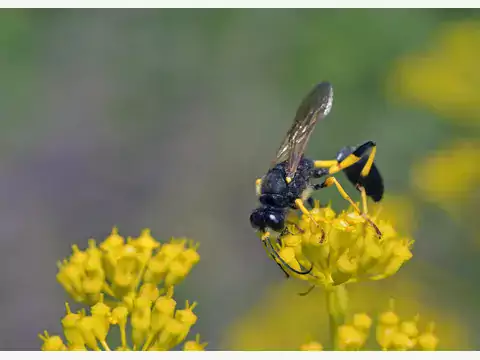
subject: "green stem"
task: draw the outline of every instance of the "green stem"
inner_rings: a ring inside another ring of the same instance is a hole
[[[326,289],[326,299],[327,309],[329,316],[330,341],[331,343],[330,348],[334,350],[338,349],[338,343],[337,339],[338,331],[338,327],[344,324],[345,320],[345,316],[348,304],[348,295],[346,289],[344,285],[337,285],[330,288]]]

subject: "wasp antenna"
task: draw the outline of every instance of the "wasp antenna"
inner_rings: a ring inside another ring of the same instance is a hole
[[[270,237],[267,237],[264,241],[264,243],[268,246],[266,246],[269,253],[269,254],[273,256],[275,260],[278,260],[282,266],[283,266],[287,269],[297,274],[301,275],[305,275],[309,274],[312,271],[313,267],[313,263],[310,268],[311,269],[299,271],[293,268],[283,260],[283,259],[278,253],[273,246],[270,240]]]

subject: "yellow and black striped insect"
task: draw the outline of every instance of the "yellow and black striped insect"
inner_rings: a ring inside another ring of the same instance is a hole
[[[384,190],[383,180],[374,162],[376,151],[376,144],[372,141],[368,141],[356,147],[345,147],[339,151],[335,160],[312,160],[303,156],[309,139],[318,121],[326,117],[332,108],[333,98],[333,86],[328,82],[321,82],[314,87],[301,103],[297,111],[292,125],[276,154],[276,158],[266,175],[256,181],[256,191],[261,205],[250,214],[250,221],[253,228],[260,232],[262,241],[268,252],[287,275],[286,269],[298,274],[307,274],[312,270],[303,268],[299,270],[294,269],[281,258],[271,243],[269,230],[280,233],[278,239],[287,232],[286,219],[288,212],[294,210],[299,210],[307,216],[312,216],[306,206],[313,207],[313,200],[310,196],[312,191],[335,185],[342,197],[348,201],[358,213],[362,215],[375,229],[378,235],[381,236],[379,229],[368,217],[366,213],[367,195],[376,202],[381,200]],[[349,180],[362,193],[363,210],[362,212],[333,175],[343,170]],[[324,178],[323,182],[316,184],[311,183],[312,179]]]

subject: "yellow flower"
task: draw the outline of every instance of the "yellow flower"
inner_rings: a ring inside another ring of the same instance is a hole
[[[67,350],[67,348],[64,343],[61,337],[59,336],[50,336],[48,332],[46,330],[44,333],[39,335],[40,339],[44,342],[41,348],[42,351],[63,351]]]
[[[426,350],[431,351],[437,348],[439,341],[434,332],[434,327],[433,323],[428,324],[425,331],[420,333],[417,326],[419,319],[418,315],[411,320],[400,321],[400,317],[396,314],[393,301],[391,299],[389,309],[378,316],[377,326],[375,330],[377,343],[380,349],[385,350]],[[372,319],[365,313],[358,313],[353,315],[353,321],[337,327],[337,343],[336,348],[341,351],[352,350],[359,350],[364,349],[369,338]],[[312,342],[301,345],[300,350],[310,346]]]
[[[300,346],[300,350],[303,351],[321,351],[323,350],[323,346],[319,343],[315,341],[311,341]]]
[[[184,347],[184,351],[204,351],[206,346],[209,344],[207,343],[201,343],[200,340],[200,336],[198,333],[194,341],[189,341],[185,342]]]
[[[383,236],[378,236],[371,224],[360,215],[352,211],[344,211],[337,215],[330,207],[321,208],[317,202],[311,212],[314,222],[309,216],[303,215],[299,218],[291,214],[288,220],[294,224],[289,227],[290,233],[281,237],[282,245],[278,252],[284,261],[294,269],[309,268],[313,266],[312,271],[306,275],[299,275],[291,271],[291,275],[309,282],[313,285],[328,287],[367,279],[376,280],[388,277],[396,273],[402,265],[412,257],[411,248],[414,240],[398,235],[390,222],[382,219],[377,214],[371,218],[377,225]]]
[[[139,284],[151,284],[144,287],[144,291],[154,291],[151,295],[155,297],[155,288],[160,284],[164,290],[181,282],[198,262],[200,258],[196,250],[197,246],[190,240],[172,238],[169,243],[161,244],[152,237],[148,229],[143,230],[139,238],[128,238],[126,242],[123,237],[118,234],[117,228],[113,228],[111,234],[97,247],[95,240],[91,239],[87,250],[82,251],[74,244],[71,257],[60,262],[57,279],[72,298],[76,301],[91,305],[99,301],[100,295],[104,293],[113,298],[124,301],[139,289]]]
[[[345,325],[353,326],[357,332],[353,335],[351,329],[342,334],[345,340],[344,346],[364,341],[366,350],[380,350],[380,345],[371,346],[372,341],[376,340],[378,327],[383,326],[381,335],[388,337],[388,329],[397,328],[402,335],[395,338],[395,347],[409,346],[410,342],[405,337],[416,338],[417,343],[413,349],[470,350],[469,330],[456,310],[451,308],[443,308],[428,299],[429,293],[424,284],[418,283],[416,274],[423,273],[431,275],[438,274],[438,269],[432,271],[422,266],[418,268],[413,262],[408,269],[413,275],[405,278],[405,272],[381,282],[371,282],[348,285],[348,309],[351,316],[347,315]],[[329,340],[329,318],[326,308],[326,297],[323,289],[314,290],[307,296],[298,296],[298,293],[305,290],[305,284],[284,280],[267,290],[255,306],[237,319],[225,333],[222,347],[234,350],[305,350],[309,343],[317,341],[323,344]],[[395,298],[395,308],[384,308],[393,294]],[[368,334],[368,340],[358,337],[359,332]],[[435,320],[436,324],[435,330],[429,324],[429,320]],[[421,318],[415,317],[419,313]]]
[[[438,345],[439,341],[437,337],[435,336],[434,332],[435,328],[435,324],[434,323],[430,323],[425,332],[418,337],[418,341],[419,347],[420,347],[424,350],[430,351],[436,349]]]
[[[50,336],[47,332],[39,336],[43,342],[42,350],[110,350],[107,339],[112,326],[118,326],[122,345],[115,350],[170,350],[183,342],[198,318],[193,312],[197,302],[191,304],[187,301],[184,309],[176,309],[177,304],[173,297],[174,286],[181,282],[200,259],[194,243],[185,239],[171,239],[169,243],[161,244],[152,237],[148,229],[144,230],[138,238],[130,238],[125,242],[115,227],[109,236],[97,247],[94,240],[90,240],[88,250],[82,251],[74,244],[72,255],[60,264],[57,279],[74,300],[90,305],[88,315],[85,309],[73,313],[66,303],[66,314],[61,321],[66,342],[60,336]],[[197,335],[197,341],[189,341],[184,344],[185,350],[203,350],[207,343],[201,344]],[[131,342],[127,341],[127,327],[131,328]]]
[[[111,326],[119,326],[121,338],[121,346],[115,350],[168,350],[183,342],[197,320],[192,311],[196,304],[189,305],[187,300],[185,309],[175,311],[176,302],[172,297],[173,293],[171,292],[157,298],[153,303],[150,299],[140,296],[136,297],[134,307],[130,310],[122,304],[112,308],[104,303],[102,297],[99,302],[90,308],[90,315],[87,315],[83,309],[76,313],[72,313],[68,304],[66,304],[67,311],[62,321],[66,343],[58,336],[51,336],[46,332],[40,336],[43,342],[42,350],[84,350],[88,349],[95,350],[110,350],[107,339]],[[129,324],[131,328],[131,345],[127,342],[126,329]],[[194,342],[185,343],[186,350],[192,350]],[[185,312],[191,314],[192,318],[181,314]],[[170,303],[170,307],[164,307],[165,303]],[[207,344],[198,344],[198,348]]]
[[[360,350],[364,346],[366,338],[365,334],[364,334],[353,326],[351,325],[341,325],[338,329],[338,350],[344,351],[349,350]]]
[[[459,140],[450,145],[447,149],[440,150],[423,159],[415,165],[411,173],[411,177],[413,185],[425,199],[436,204],[454,216],[460,213],[462,209],[472,199],[472,191],[476,190],[480,181],[480,167],[476,164],[480,158],[480,142],[464,140]]]
[[[395,312],[393,300],[391,300],[389,309],[379,315],[377,325],[375,330],[377,343],[382,350],[426,350],[431,351],[437,348],[439,341],[434,332],[434,327],[433,323],[428,324],[424,332],[419,332],[417,325],[419,317],[415,316],[413,320],[400,321],[400,317]],[[369,336],[369,332],[372,321],[370,317],[364,313],[354,315],[352,324],[347,324],[343,325],[338,328],[338,350],[360,350],[364,348]],[[305,345],[300,346],[301,350]]]
[[[443,25],[436,39],[428,52],[406,57],[399,61],[393,73],[390,85],[392,90],[392,98],[397,98],[398,94],[407,101],[426,107],[433,112],[447,116],[451,119],[461,121],[465,124],[479,126],[480,122],[480,69],[477,62],[480,57],[480,22],[471,21]]]

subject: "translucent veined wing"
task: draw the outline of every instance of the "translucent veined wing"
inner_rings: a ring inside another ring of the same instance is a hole
[[[293,123],[280,147],[277,152],[275,164],[287,161],[287,165],[286,169],[287,177],[293,178],[307,145],[309,138],[313,131],[318,120],[327,116],[331,109],[333,101],[333,88],[331,84],[327,82],[321,82],[314,87],[301,103],[296,113]]]

